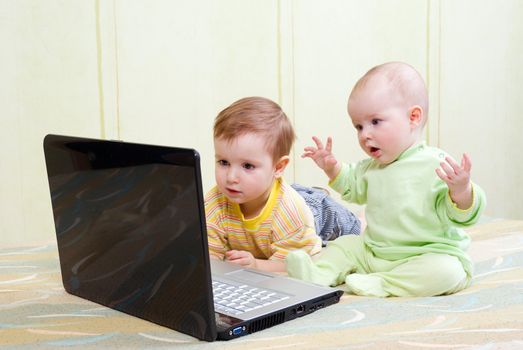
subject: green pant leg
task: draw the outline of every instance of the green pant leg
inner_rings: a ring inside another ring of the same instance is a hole
[[[381,259],[374,259],[372,269],[376,272],[365,275],[359,274],[350,275],[346,279],[347,287],[356,294],[361,295],[385,297],[390,296],[433,296],[454,293],[467,287],[470,282],[470,278],[465,271],[459,259],[453,256],[444,254],[427,253],[419,256],[408,258],[403,261],[388,262]]]
[[[340,237],[335,240],[330,242],[322,251],[319,257],[313,261],[309,255],[302,251],[297,250],[289,253],[286,259],[286,263],[287,271],[290,276],[325,286],[336,286],[344,282],[347,274],[352,272],[361,270],[358,265],[358,257],[362,249],[363,243],[360,236],[349,235]]]

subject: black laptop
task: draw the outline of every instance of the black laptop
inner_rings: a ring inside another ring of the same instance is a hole
[[[62,278],[65,290],[69,293],[207,341],[232,339],[276,325],[338,302],[342,294],[340,290],[322,287],[279,275],[243,268],[234,264],[209,259],[199,156],[195,150],[189,149],[55,135],[47,135],[44,140],[44,150],[53,210]]]

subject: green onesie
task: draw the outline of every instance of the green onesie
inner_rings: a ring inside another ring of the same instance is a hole
[[[473,205],[465,211],[460,209],[451,201],[446,183],[439,178],[434,171],[448,154],[423,142],[404,151],[397,160],[385,166],[370,158],[350,165],[344,164],[339,174],[329,185],[347,201],[366,205],[367,228],[362,236],[343,236],[331,242],[314,263],[307,254],[293,252],[287,256],[287,270],[290,276],[320,284],[335,286],[346,282],[346,288],[356,294],[371,296],[430,296],[454,293],[469,286],[474,267],[466,252],[471,239],[461,228],[474,224],[479,218],[486,204],[485,194],[479,186],[473,183]]]

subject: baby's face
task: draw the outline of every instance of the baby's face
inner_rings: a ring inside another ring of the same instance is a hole
[[[245,214],[244,207],[248,208],[250,212],[263,208],[272,188],[272,184],[275,177],[275,166],[272,156],[268,151],[265,144],[265,138],[260,135],[250,133],[239,136],[232,140],[226,140],[219,138],[214,140],[216,165],[215,163],[215,175],[218,188],[229,200],[240,205]]]
[[[357,133],[360,146],[367,154],[381,164],[389,164],[396,160],[402,152],[416,143],[419,137],[418,126],[411,122],[409,115],[409,107],[398,94],[393,91],[385,84],[370,84],[350,96],[348,107],[348,111]]]

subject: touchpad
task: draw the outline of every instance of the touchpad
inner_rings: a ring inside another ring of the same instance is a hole
[[[268,276],[261,273],[253,272],[255,271],[243,270],[239,270],[228,273],[226,273],[227,276],[236,279],[246,282],[253,283],[257,283],[273,278],[270,276]]]

